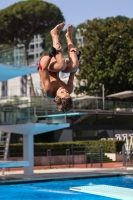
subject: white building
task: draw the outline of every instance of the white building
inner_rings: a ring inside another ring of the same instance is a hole
[[[86,30],[82,28],[83,29],[77,29],[76,37],[78,46],[80,47],[84,47],[85,43],[84,44],[84,39],[82,33],[83,32]]]
[[[38,62],[40,57],[42,54],[44,50],[42,46],[44,41],[44,37],[42,37],[42,36],[38,34],[39,35],[34,35],[34,37],[31,41],[29,45],[28,53],[29,57],[29,64],[30,66],[34,66],[37,65]]]
[[[39,35],[34,35],[34,36],[29,45],[29,47],[27,51],[28,51],[29,60],[29,64],[30,66],[34,66],[37,65],[38,62],[40,57],[42,54],[44,50],[43,46],[44,42],[44,37],[38,34]],[[20,52],[17,47],[15,50],[14,48],[14,60],[15,64],[19,64],[20,63],[20,59],[22,63],[22,58],[24,63],[24,58],[23,60],[24,54],[24,49],[22,48]],[[18,47],[22,47],[24,46],[22,45],[18,45]]]

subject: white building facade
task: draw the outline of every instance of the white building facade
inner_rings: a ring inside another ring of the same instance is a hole
[[[30,66],[34,66],[37,65],[38,62],[40,57],[41,57],[42,53],[43,53],[44,49],[43,49],[44,37],[38,34],[39,35],[34,35],[34,37],[31,41],[29,45],[28,53],[29,57],[29,64]]]

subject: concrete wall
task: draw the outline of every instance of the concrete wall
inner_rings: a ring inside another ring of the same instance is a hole
[[[54,135],[55,133],[55,142],[61,142],[72,141],[73,140],[72,135],[72,130],[70,129],[67,129],[63,130],[59,130],[55,131]]]
[[[52,165],[62,165],[73,164],[73,160],[74,162],[74,164],[85,164],[86,162],[86,156],[84,155],[75,155],[73,156],[71,155],[67,157],[65,155],[62,155],[58,156],[50,156],[52,157],[46,156],[35,156],[34,159],[34,166],[46,166],[51,164]],[[105,155],[106,155],[112,159],[114,161],[118,162],[122,162],[122,154],[105,153]],[[13,157],[8,160],[12,161],[21,161],[24,159],[21,157]]]
[[[8,96],[12,96],[16,95],[20,96],[20,77],[16,77],[18,78],[14,78],[7,81],[7,92]],[[0,81],[0,96],[2,96],[2,92],[1,87],[2,83]]]
[[[66,156],[54,156],[48,157],[50,156],[46,157],[48,156],[37,156],[35,157],[34,158],[34,166],[40,166],[49,165],[51,162],[51,165],[57,165],[68,164],[72,164],[73,162],[73,156],[69,156],[68,158],[68,160]],[[82,164],[86,163],[86,156],[84,155],[74,155],[74,164]],[[9,159],[11,161],[21,161],[24,159],[21,157],[14,157]]]
[[[122,162],[122,154],[109,153],[105,153],[106,157],[107,156],[114,161],[118,162]]]
[[[21,96],[21,77],[18,77],[10,79],[7,81],[7,96]],[[40,85],[40,79],[38,71],[37,73],[32,73],[32,79],[35,90],[35,92],[37,92],[40,96],[42,93],[42,91]],[[31,95],[30,94],[30,91],[28,81],[27,82],[27,96]],[[2,83],[0,81],[0,96],[2,96],[2,86],[1,88]],[[6,101],[8,100],[7,98]]]

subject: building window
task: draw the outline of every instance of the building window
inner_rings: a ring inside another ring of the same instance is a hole
[[[34,49],[34,45],[30,45],[30,48],[33,49]]]
[[[23,75],[25,76],[22,76],[20,80],[21,85],[20,89],[21,87],[21,96],[27,96],[27,75]]]
[[[7,81],[3,81],[1,85],[2,94],[3,98],[5,96],[7,96]]]

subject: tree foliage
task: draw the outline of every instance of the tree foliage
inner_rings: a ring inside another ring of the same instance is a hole
[[[105,94],[109,94],[119,92],[126,90],[133,90],[133,19],[129,19],[125,17],[120,18],[120,16],[116,18],[100,19],[96,19],[87,22],[85,28],[85,32],[82,32],[83,38],[84,36],[85,46],[81,48],[82,54],[80,65],[79,67],[80,71],[77,77],[80,86],[76,88],[75,91],[77,94],[81,93],[85,93],[90,94],[101,90],[101,86],[99,86],[100,83],[105,85]],[[86,84],[82,85],[80,80],[85,80]]]
[[[59,8],[53,4],[40,0],[29,0],[27,1],[22,1],[18,3],[16,3],[0,11],[0,41],[1,43],[6,42],[10,43],[14,45],[20,44],[24,44],[26,53],[26,60],[28,60],[27,53],[27,49],[29,44],[33,37],[33,35],[38,34],[45,33],[55,26],[57,24],[65,20]]]

